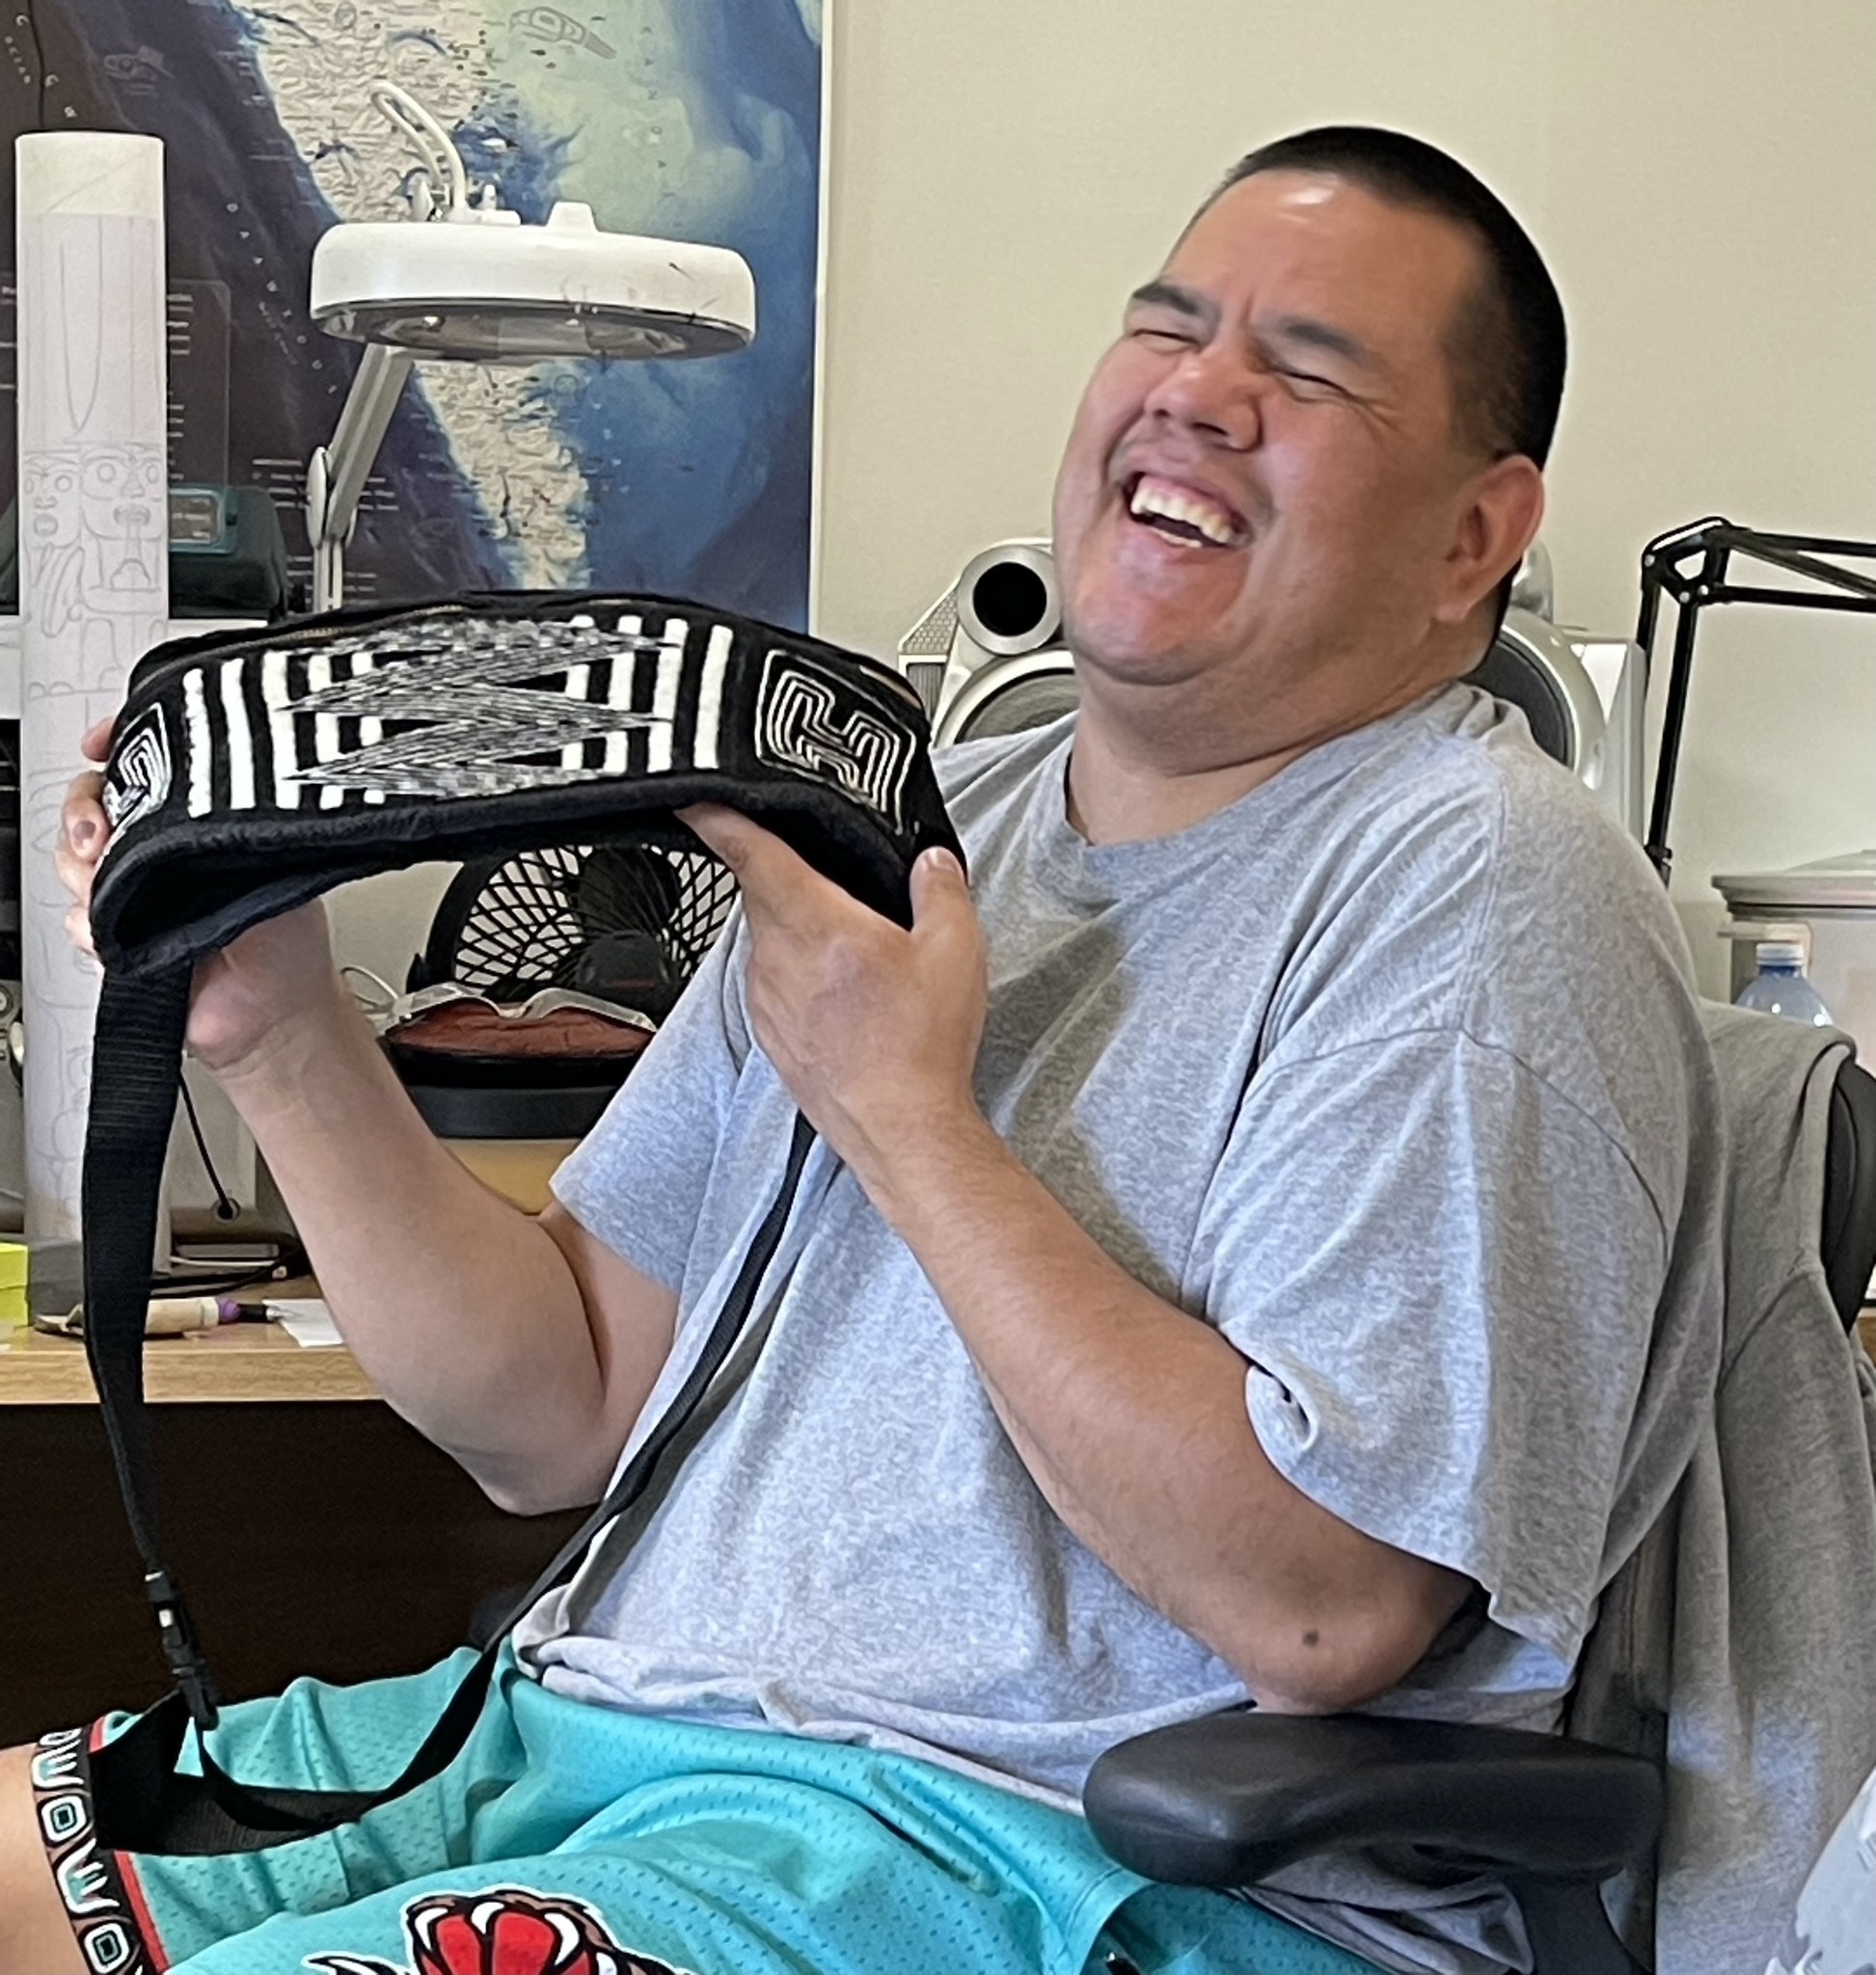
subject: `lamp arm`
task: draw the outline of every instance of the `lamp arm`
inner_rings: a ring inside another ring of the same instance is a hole
[[[1668,828],[1692,672],[1695,638],[1701,610],[1711,606],[1743,603],[1876,615],[1876,578],[1840,565],[1843,559],[1876,560],[1876,542],[1755,530],[1735,525],[1720,517],[1709,517],[1654,538],[1642,555],[1642,599],[1636,640],[1642,649],[1646,678],[1654,677],[1653,644],[1660,628],[1659,607],[1664,597],[1676,605],[1676,623],[1647,841],[1645,848],[1665,883],[1672,872]],[[1823,586],[1808,590],[1742,584],[1728,580],[1734,555]]]
[[[411,352],[389,344],[367,343],[330,443],[313,452],[308,466],[306,510],[308,530],[313,555],[313,607],[316,611],[336,608],[342,600],[343,550],[352,533],[363,490],[415,360]]]

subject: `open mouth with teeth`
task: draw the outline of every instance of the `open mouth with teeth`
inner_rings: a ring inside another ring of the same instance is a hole
[[[1227,504],[1183,484],[1150,473],[1132,475],[1125,489],[1128,517],[1166,539],[1183,545],[1228,549],[1241,547],[1249,540],[1249,529],[1244,518]]]

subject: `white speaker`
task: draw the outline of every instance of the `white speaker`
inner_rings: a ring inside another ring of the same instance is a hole
[[[938,744],[1005,734],[1047,723],[1074,710],[1076,700],[1070,654],[1060,641],[1061,609],[1052,553],[1047,539],[999,542],[976,555],[898,647],[901,669],[920,693]]]
[[[1573,771],[1597,796],[1637,842],[1645,837],[1644,788],[1645,658],[1638,645],[1621,637],[1595,637],[1513,606],[1493,646],[1468,681],[1521,709],[1538,745]]]
[[[1061,607],[1052,555],[1046,538],[997,543],[975,555],[898,646],[900,669],[920,693],[939,744],[1001,735],[1051,721],[1074,709],[1073,659],[1061,639]],[[1645,660],[1639,646],[1621,637],[1595,637],[1553,622],[1550,559],[1540,544],[1534,544],[1514,579],[1511,604],[1500,635],[1470,682],[1523,710],[1536,743],[1596,793],[1631,835],[1643,838]]]

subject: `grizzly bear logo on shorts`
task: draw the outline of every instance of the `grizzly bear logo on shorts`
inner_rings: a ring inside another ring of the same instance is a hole
[[[375,1957],[332,1953],[307,1957],[307,1965],[326,1975],[688,1975],[686,1971],[617,1943],[600,1916],[583,1902],[517,1887],[498,1887],[476,1892],[425,1895],[404,1909],[403,1920],[410,1964],[407,1969]]]

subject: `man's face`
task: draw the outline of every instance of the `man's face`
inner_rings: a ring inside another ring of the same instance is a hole
[[[1191,684],[1182,704],[1225,729],[1253,718],[1267,732],[1351,723],[1454,674],[1454,548],[1485,460],[1455,437],[1447,336],[1480,271],[1471,236],[1441,217],[1394,206],[1335,176],[1271,171],[1232,186],[1192,225],[1158,276],[1130,299],[1120,338],[1099,364],[1078,411],[1056,483],[1053,530],[1069,639],[1082,664],[1084,690]]]

